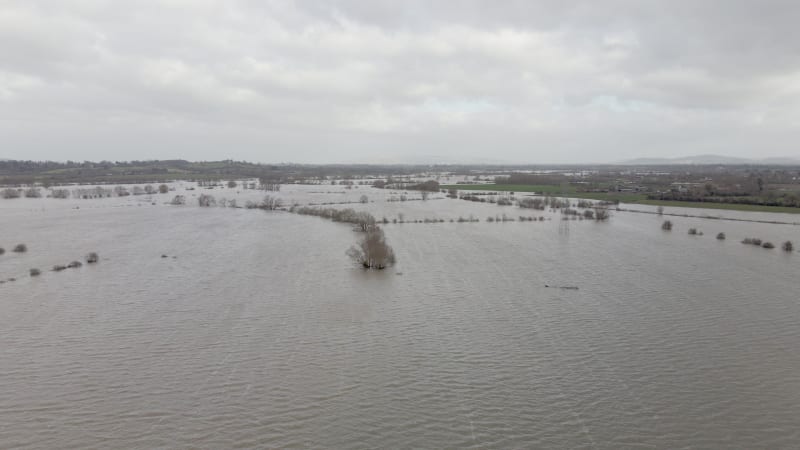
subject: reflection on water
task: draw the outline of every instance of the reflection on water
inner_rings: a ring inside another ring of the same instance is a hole
[[[358,236],[347,226],[312,217],[256,211],[163,206],[172,193],[151,201],[131,198],[90,201],[40,199],[0,204],[3,247],[25,241],[29,253],[0,255],[0,276],[21,278],[0,287],[0,446],[126,448],[158,447],[617,448],[641,446],[660,448],[793,448],[800,439],[800,309],[797,279],[800,255],[739,244],[744,236],[800,242],[800,227],[676,218],[674,232],[662,232],[658,216],[618,213],[608,223],[572,222],[568,233],[559,233],[558,215],[546,222],[409,224],[384,226],[399,265],[385,272],[364,272],[349,265],[344,252]],[[377,216],[416,218],[520,213],[514,208],[450,200],[385,203],[382,192],[363,188],[335,194],[311,194],[320,187],[285,188],[279,195],[302,204],[335,197],[348,201],[366,192],[375,202],[351,207],[369,209]],[[100,264],[54,273],[46,269],[81,257],[90,250],[101,253]],[[24,276],[32,266],[45,269],[39,279]],[[705,236],[687,236],[688,227],[698,227]],[[578,286],[577,290],[551,289],[544,286]],[[713,239],[722,230],[727,241]]]

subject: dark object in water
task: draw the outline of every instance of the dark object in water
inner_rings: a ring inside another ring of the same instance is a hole
[[[99,262],[99,257],[97,253],[95,252],[90,252],[86,257],[86,262],[90,264]]]
[[[545,284],[545,287],[548,288],[553,287],[551,288],[556,288],[570,290],[576,290],[580,289],[576,286],[550,286],[549,284]]]
[[[52,270],[58,272],[56,271],[61,271],[66,269],[67,267],[63,265],[55,265]]]
[[[166,258],[169,257],[165,254],[162,254],[161,257],[162,258]]]
[[[36,268],[31,268],[33,269],[30,269],[29,273],[31,277],[39,276],[41,273],[41,271],[40,270]]]
[[[77,268],[82,267],[83,264],[81,262],[77,261],[72,261],[66,266],[69,268]]]

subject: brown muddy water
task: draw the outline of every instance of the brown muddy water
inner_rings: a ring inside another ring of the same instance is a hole
[[[393,220],[401,212],[407,220],[477,215],[482,223],[390,224],[383,227],[399,264],[384,272],[365,272],[350,264],[344,252],[359,237],[349,226],[284,212],[196,207],[192,190],[185,208],[163,205],[173,194],[100,200],[0,199],[0,279],[18,278],[0,285],[0,447],[5,448],[595,448],[797,448],[800,437],[800,256],[740,244],[744,236],[800,244],[800,227],[674,217],[675,230],[663,233],[659,216],[617,212],[607,224],[573,220],[566,227],[555,212],[535,213],[553,219],[542,222],[485,223],[488,214],[520,215],[520,209],[438,198],[427,201],[385,202],[391,193],[362,188],[347,191],[331,186],[284,187],[279,196],[297,202],[353,201],[366,192],[371,203],[350,205]],[[93,250],[101,254],[100,264],[55,273],[48,270],[55,264],[65,264]],[[218,189],[207,193],[230,198],[258,198],[262,194]],[[19,241],[29,245],[25,255],[9,251]],[[705,236],[687,236],[688,227],[698,227]],[[44,271],[38,278],[26,275],[33,266]],[[707,211],[750,218],[748,213]],[[724,242],[714,239],[720,230],[728,236]]]

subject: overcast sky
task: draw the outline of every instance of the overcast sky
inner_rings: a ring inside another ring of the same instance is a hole
[[[72,160],[188,159],[195,160],[231,159],[267,162],[479,162],[516,163],[606,162],[638,157],[679,156],[710,153],[753,158],[800,155],[800,3],[796,1],[563,1],[243,1],[172,0],[152,1],[52,0],[0,0],[0,158]]]

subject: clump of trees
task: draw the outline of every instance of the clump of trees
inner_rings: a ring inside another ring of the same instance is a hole
[[[266,195],[258,207],[265,210],[275,210],[280,209],[283,205],[283,200],[277,196]]]
[[[663,222],[661,228],[666,231],[671,231],[673,227],[673,223],[671,221],[667,220]]]
[[[324,208],[302,207],[294,210],[295,214],[308,215],[326,218],[336,222],[350,223],[356,225],[360,231],[368,231],[376,225],[376,219],[370,214],[366,212],[358,212],[349,208],[341,210],[333,208]]]
[[[367,229],[366,233],[360,241],[349,249],[346,254],[357,263],[366,269],[371,269],[382,270],[396,263],[396,258],[392,247],[387,244],[383,230],[376,226]]]
[[[40,189],[35,187],[30,187],[24,191],[24,194],[26,198],[40,198],[42,197]]]
[[[518,206],[521,208],[541,210],[545,210],[545,201],[541,198],[533,198],[527,197],[529,198],[523,198],[518,201]]]
[[[598,221],[605,221],[609,219],[610,215],[610,214],[607,208],[596,206],[594,207],[594,212],[595,220]]]
[[[16,189],[12,188],[5,188],[7,189],[3,189],[0,193],[4,199],[10,199],[19,198],[20,196],[20,191]]]
[[[205,194],[201,194],[198,198],[198,203],[200,207],[208,207],[215,206],[216,204],[216,199],[211,195]]]
[[[793,245],[794,244],[790,241],[787,241],[782,244],[782,249],[787,252],[792,252],[794,248]]]
[[[65,199],[69,198],[70,195],[70,191],[66,189],[53,189],[51,192],[51,196],[52,198],[61,199]]]

